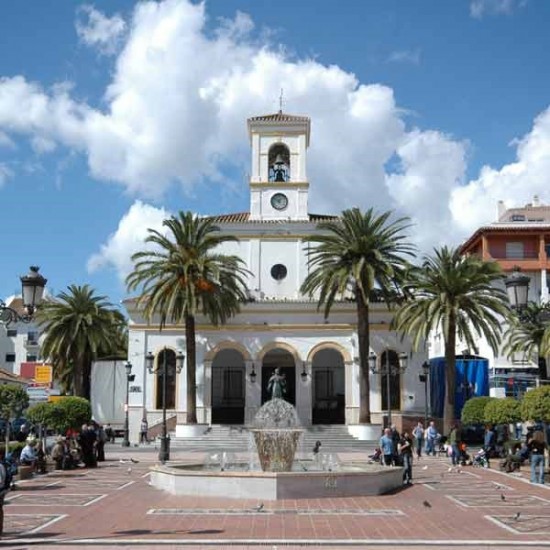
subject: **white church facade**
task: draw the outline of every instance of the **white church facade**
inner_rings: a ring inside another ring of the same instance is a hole
[[[267,381],[277,366],[286,378],[286,399],[295,405],[302,425],[323,424],[347,424],[352,432],[359,419],[359,372],[356,305],[350,301],[335,303],[327,320],[317,308],[317,302],[301,294],[300,287],[308,273],[307,251],[304,239],[317,231],[318,222],[335,217],[310,214],[308,207],[310,184],[307,174],[307,155],[310,138],[310,118],[279,113],[248,119],[248,128],[251,146],[250,209],[246,212],[213,216],[222,232],[237,236],[238,242],[225,243],[223,252],[240,256],[250,272],[248,283],[249,301],[242,305],[241,312],[222,326],[213,326],[205,319],[197,318],[197,417],[200,424],[248,424],[268,396]],[[166,404],[169,418],[175,419],[176,435],[186,434],[186,385],[185,362],[181,373],[176,370],[176,355],[181,351],[185,355],[184,327],[167,325],[161,332],[156,324],[147,324],[131,298],[125,301],[129,317],[129,358],[136,376],[129,395],[131,441],[136,441],[141,417],[147,417],[150,427],[159,422],[162,414],[162,387],[160,375],[147,372],[144,359],[150,351],[160,366],[166,355],[168,369]],[[412,353],[408,340],[389,330],[392,313],[383,302],[371,304],[370,324],[371,346],[380,367],[398,364],[398,355],[404,351],[408,356],[408,367],[403,373],[390,376],[389,393],[385,374],[370,374],[372,421],[380,425],[388,408],[388,396],[393,419],[399,423],[402,418],[416,419],[424,416],[424,386],[418,378],[427,355]]]

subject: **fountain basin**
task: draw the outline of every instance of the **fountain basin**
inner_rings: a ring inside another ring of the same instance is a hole
[[[298,442],[304,430],[298,429],[280,429],[276,428],[268,429],[251,429],[250,431],[253,435],[261,467],[264,472],[287,472],[291,471]]]
[[[150,480],[153,486],[175,495],[188,496],[209,496],[230,498],[270,500],[362,496],[372,496],[384,494],[402,486],[403,469],[399,467],[386,467],[361,463],[346,463],[337,471],[301,471],[279,472],[247,471],[228,470],[224,471],[213,471],[205,470],[202,464],[183,464],[157,465],[151,468]]]

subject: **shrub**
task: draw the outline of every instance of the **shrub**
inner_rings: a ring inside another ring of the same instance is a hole
[[[34,424],[38,425],[45,428],[50,428],[56,431],[61,431],[65,423],[65,414],[64,410],[54,403],[46,402],[48,403],[38,403],[30,407],[29,408],[26,413],[27,418]]]
[[[523,420],[528,421],[542,421],[547,423],[550,422],[550,386],[541,386],[525,393],[521,403],[521,415]]]
[[[462,410],[461,418],[463,425],[474,424],[480,424],[485,423],[485,408],[489,402],[496,398],[487,397],[486,395],[481,397],[474,397],[466,401]]]
[[[60,409],[63,416],[59,420],[59,424],[56,426],[52,426],[60,433],[64,433],[70,429],[77,430],[85,423],[90,421],[92,416],[90,403],[87,399],[79,397],[64,397],[54,403]]]
[[[521,420],[521,407],[520,402],[512,398],[502,398],[498,399],[491,399],[486,405],[484,410],[485,420],[486,423],[497,424],[509,424]]]

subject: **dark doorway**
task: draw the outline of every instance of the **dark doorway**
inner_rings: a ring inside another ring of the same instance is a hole
[[[381,376],[382,410],[385,411],[388,409],[388,393],[387,378],[388,364],[389,366],[389,375],[390,379],[389,381],[390,403],[392,411],[399,411],[401,408],[401,379],[399,365],[399,358],[397,352],[391,350],[387,350],[382,353],[381,361],[383,372]]]
[[[212,364],[212,411],[211,422],[214,424],[244,424],[245,399],[245,368],[243,359],[240,353],[234,350],[223,350],[217,355]]]
[[[341,354],[335,350],[326,349],[316,353],[313,359],[312,370],[313,379],[312,394],[312,424],[345,424],[345,369],[343,360]]]
[[[284,399],[295,406],[295,398],[296,386],[295,382],[296,376],[296,372],[294,358],[288,351],[280,349],[276,349],[267,353],[264,357],[262,367],[262,375],[261,379],[262,385],[262,404],[271,398],[267,387],[270,378],[274,372],[275,368],[280,368],[281,374],[285,379],[286,391],[284,395]]]

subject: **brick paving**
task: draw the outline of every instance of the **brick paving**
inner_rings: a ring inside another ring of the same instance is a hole
[[[97,469],[57,472],[19,483],[18,488],[6,497],[4,535],[0,545],[16,548],[63,546],[68,548],[94,544],[96,548],[119,546],[147,548],[266,548],[358,548],[377,547],[406,549],[423,547],[488,548],[497,546],[509,548],[550,548],[550,491],[548,487],[529,484],[526,480],[527,468],[518,476],[472,467],[449,471],[448,461],[443,458],[425,458],[414,464],[414,485],[389,495],[366,497],[266,501],[262,510],[257,510],[260,501],[213,498],[176,497],[149,486],[148,473],[157,456],[139,449],[121,453],[112,446],[105,462]],[[193,454],[179,451],[172,454],[172,460],[202,462],[205,453]],[[359,456],[350,453],[339,456],[343,460],[358,460]],[[129,463],[129,456],[140,462]]]

